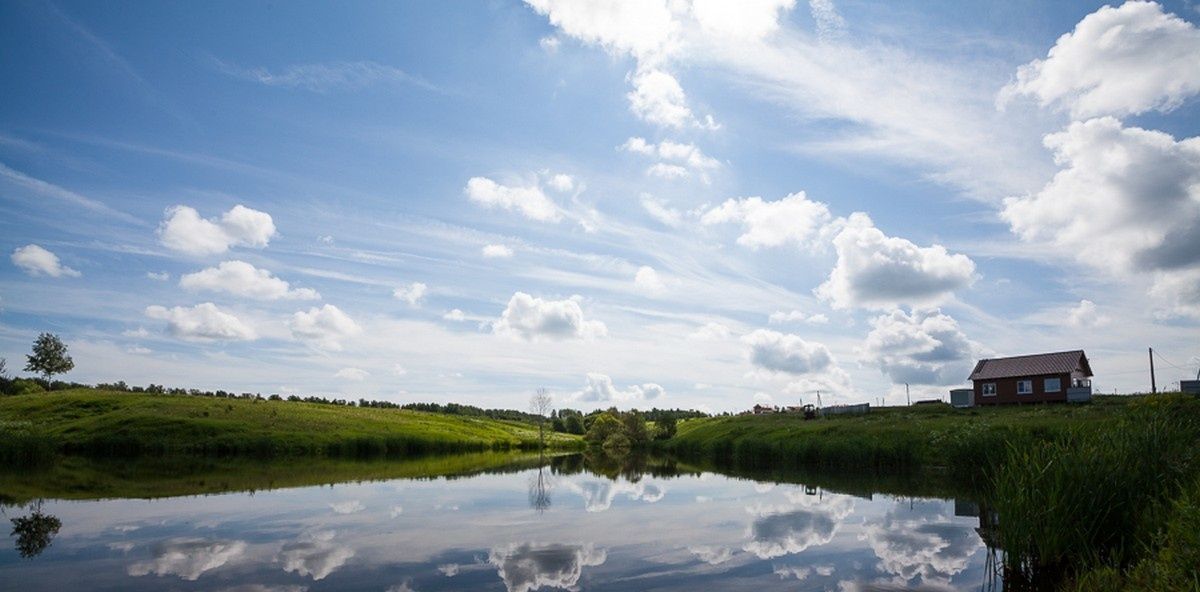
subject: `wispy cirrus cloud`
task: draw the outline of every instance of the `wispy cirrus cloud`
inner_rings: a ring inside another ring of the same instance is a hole
[[[374,87],[389,86],[410,86],[433,92],[443,92],[441,88],[420,77],[409,73],[399,68],[371,61],[337,61],[288,65],[280,69],[271,70],[265,67],[244,67],[212,58],[212,63],[217,70],[227,75],[273,87],[296,88],[321,93],[344,91],[356,91]]]

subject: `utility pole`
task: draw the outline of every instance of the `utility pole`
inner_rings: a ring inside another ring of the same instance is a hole
[[[1148,349],[1149,353],[1150,370],[1150,374],[1152,390],[1152,394],[1157,394],[1154,364],[1153,351],[1152,347]]]
[[[911,406],[911,399],[909,393],[909,384],[905,382],[906,392],[906,402],[907,406]]]

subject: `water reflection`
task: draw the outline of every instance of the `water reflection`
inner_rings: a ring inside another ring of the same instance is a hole
[[[42,553],[52,542],[54,537],[61,528],[61,522],[57,517],[42,512],[42,500],[38,500],[29,515],[12,518],[11,521],[13,526],[11,536],[15,537],[15,547],[21,558],[32,558]]]
[[[407,592],[442,590],[686,590],[737,587],[770,590],[976,590],[989,581],[995,562],[979,532],[983,523],[970,504],[935,496],[899,497],[859,481],[824,486],[729,476],[645,458],[616,459],[575,455],[513,465],[492,474],[473,468],[469,476],[381,480],[207,496],[46,503],[32,514],[62,516],[55,545],[31,562],[21,550],[0,552],[0,579],[22,590],[59,590],[85,577],[90,589],[131,590],[169,588],[258,592],[278,591],[361,590]]]

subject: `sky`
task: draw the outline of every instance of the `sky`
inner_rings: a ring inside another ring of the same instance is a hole
[[[0,337],[0,355],[18,375],[36,334],[53,331],[67,343],[77,366],[65,379],[253,392],[524,407],[535,388],[548,388],[559,407],[690,407],[719,413],[765,404],[899,402],[948,396],[981,358],[1084,348],[1100,393],[1149,391],[1147,347],[1153,347],[1160,387],[1197,375],[1200,353],[1200,4],[1177,2],[880,2],[837,0],[494,1],[349,4],[30,2],[0,4]]]

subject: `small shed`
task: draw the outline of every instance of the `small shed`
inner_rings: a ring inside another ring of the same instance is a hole
[[[952,389],[950,392],[950,398],[952,406],[956,408],[970,408],[975,406],[974,397],[974,389],[965,388],[963,389]]]
[[[1180,383],[1180,390],[1184,393],[1198,395],[1200,395],[1200,380],[1182,380]]]

